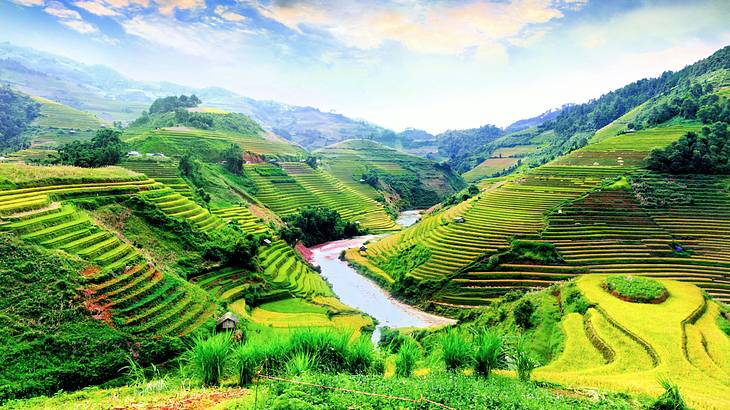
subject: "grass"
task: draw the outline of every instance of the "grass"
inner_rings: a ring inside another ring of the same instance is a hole
[[[399,347],[395,362],[395,372],[398,376],[405,377],[410,377],[415,369],[417,361],[419,360],[422,354],[421,349],[413,339],[407,337]]]
[[[443,337],[441,343],[442,355],[446,371],[455,372],[462,368],[469,366],[472,362],[472,354],[469,344],[461,333],[457,329],[450,328]]]
[[[489,378],[493,369],[498,368],[502,357],[503,349],[503,341],[501,336],[492,331],[484,330],[477,336],[476,343],[476,348],[474,352],[474,358],[475,372],[485,378]]]
[[[226,363],[232,348],[232,337],[230,333],[224,332],[208,338],[199,337],[196,339],[193,347],[189,353],[189,361],[195,373],[201,380],[204,386],[219,386],[221,379],[224,375]]]
[[[143,175],[123,168],[114,166],[98,168],[85,168],[70,166],[40,166],[21,164],[0,164],[0,187],[26,187],[59,184],[68,184],[94,182],[130,181],[144,179]]]
[[[613,294],[626,300],[642,303],[651,303],[657,301],[662,297],[666,297],[667,291],[665,287],[660,283],[652,279],[638,276],[611,276],[606,278],[603,284],[607,290]]]

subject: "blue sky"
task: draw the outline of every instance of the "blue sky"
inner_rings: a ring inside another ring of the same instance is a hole
[[[309,0],[0,0],[0,40],[44,50],[92,64],[105,64],[134,79],[156,81],[165,80],[192,86],[222,86],[250,97],[318,107],[366,120],[398,130],[411,126],[437,132],[492,123],[502,126],[568,102],[582,102],[632,81],[689,64],[730,43],[730,2],[725,0],[673,1],[525,0],[506,1],[458,0],[343,0],[331,1]]]

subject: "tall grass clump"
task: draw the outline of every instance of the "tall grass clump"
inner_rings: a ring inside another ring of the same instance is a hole
[[[420,347],[418,345],[415,340],[409,337],[403,341],[397,354],[395,363],[396,369],[396,375],[404,377],[408,377],[412,374],[417,362],[421,355]]]
[[[678,386],[667,379],[659,379],[658,381],[665,391],[660,395],[650,408],[652,410],[686,410],[688,408],[681,395]]]
[[[206,386],[218,386],[224,373],[225,365],[232,348],[232,338],[231,334],[226,332],[205,338],[200,337],[195,340],[194,345],[190,352],[190,362],[197,375]]]
[[[517,372],[518,378],[522,381],[529,381],[533,370],[539,366],[539,363],[534,358],[529,350],[525,339],[520,339],[515,347],[513,356],[511,358],[511,367]]]
[[[317,358],[317,369],[323,371],[328,371],[336,372],[346,369],[349,350],[349,344],[350,334],[342,332],[337,332],[330,330],[309,329],[292,334],[289,343],[290,354],[305,353]]]
[[[263,359],[257,346],[250,343],[245,344],[241,344],[235,347],[232,353],[233,364],[239,377],[239,386],[245,386],[253,382],[253,380],[259,370],[262,359]]]
[[[503,350],[503,341],[500,335],[491,331],[483,331],[476,337],[476,347],[474,355],[475,368],[475,372],[479,375],[485,378],[489,378],[492,370],[498,367],[502,358]]]
[[[348,373],[359,374],[363,374],[368,373],[375,360],[374,346],[368,337],[362,336],[349,346],[346,359]]]
[[[286,373],[291,376],[299,376],[309,372],[314,369],[319,361],[317,355],[304,352],[297,352],[291,356],[286,365]]]
[[[261,373],[268,375],[275,375],[284,372],[287,363],[291,354],[291,347],[289,339],[284,336],[269,336],[266,340],[251,340],[249,343],[255,346],[258,351],[261,369]]]
[[[461,368],[470,364],[472,358],[470,347],[460,332],[453,328],[449,328],[441,341],[442,352],[444,364],[447,371],[454,372]]]

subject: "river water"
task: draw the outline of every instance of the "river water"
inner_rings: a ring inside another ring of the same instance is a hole
[[[346,262],[339,259],[341,252],[346,249],[360,246],[368,240],[377,237],[373,235],[368,235],[359,237],[325,243],[310,248],[313,264],[321,266],[321,275],[331,283],[334,291],[343,303],[367,313],[378,321],[373,337],[374,342],[380,338],[380,328],[386,326],[393,328],[406,327],[426,328],[456,322],[451,319],[441,317],[424,312],[394,299],[376,283],[372,280],[360,274]],[[416,217],[408,217],[415,222],[419,216],[416,212]]]

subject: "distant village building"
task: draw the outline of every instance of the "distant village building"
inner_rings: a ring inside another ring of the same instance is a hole
[[[130,157],[137,157],[141,156],[141,153],[137,151],[131,151],[126,154]]]
[[[463,217],[459,216],[454,218],[454,222],[459,223],[464,223],[465,221],[465,219]]]
[[[237,325],[239,321],[238,317],[229,311],[217,320],[216,325],[216,332],[229,331],[235,331]]]
[[[363,252],[367,251],[367,246],[363,245],[361,245],[359,249],[362,253]]]
[[[266,246],[271,245],[272,241],[268,239],[264,239],[263,241]]]

